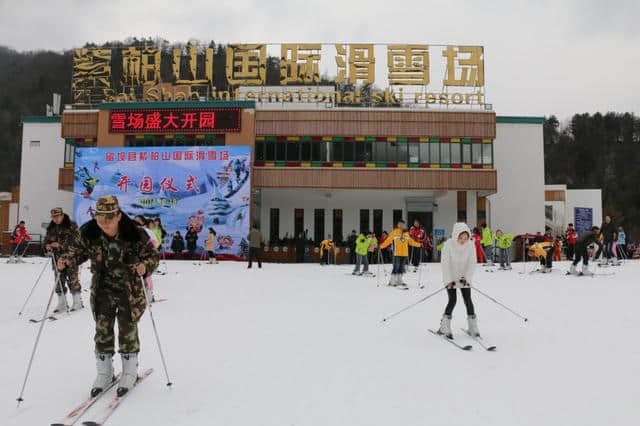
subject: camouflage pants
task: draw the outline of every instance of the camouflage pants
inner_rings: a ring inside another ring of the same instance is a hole
[[[64,291],[65,295],[69,291],[73,294],[81,291],[81,286],[79,280],[79,271],[78,267],[67,266],[64,270],[60,272],[60,283],[56,287],[56,293],[60,294]]]
[[[118,340],[120,353],[136,353],[140,351],[140,346],[137,322],[132,321],[128,298],[124,294],[107,292],[101,292],[96,296],[95,307],[96,331],[94,340],[96,353],[108,353],[113,354],[115,351],[115,333],[114,329],[116,318],[118,323]]]

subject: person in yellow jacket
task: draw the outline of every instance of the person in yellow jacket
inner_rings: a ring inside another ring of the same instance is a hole
[[[320,244],[320,256],[321,260],[320,265],[329,265],[329,259],[330,253],[334,248],[334,243],[331,238],[331,235],[328,235],[327,239],[323,240]]]
[[[540,272],[544,273],[551,272],[552,266],[552,262],[553,254],[554,250],[553,243],[549,241],[533,243],[529,248],[529,253],[540,260],[540,266],[541,264]]]
[[[391,276],[389,286],[402,287],[407,288],[407,286],[402,280],[402,275],[405,271],[405,265],[407,264],[409,249],[408,250],[409,245],[416,247],[421,247],[422,244],[413,240],[410,235],[406,230],[404,221],[400,220],[398,223],[396,228],[390,233],[388,238],[379,246],[383,249],[391,245],[392,246],[393,260],[393,267]]]

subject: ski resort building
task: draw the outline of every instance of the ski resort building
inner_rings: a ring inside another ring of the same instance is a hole
[[[543,117],[520,117],[496,115],[493,111],[456,111],[404,108],[262,108],[253,101],[176,102],[103,103],[95,110],[67,109],[58,117],[27,117],[23,118],[22,163],[18,218],[26,221],[31,232],[42,232],[52,206],[60,206],[71,212],[74,181],[74,150],[78,147],[241,146],[252,147],[250,219],[258,224],[265,240],[274,242],[306,231],[308,237],[318,242],[330,234],[337,240],[344,239],[352,231],[390,231],[400,218],[411,221],[416,217],[435,235],[448,235],[455,220],[466,221],[471,227],[486,221],[494,229],[499,228],[514,234],[545,231],[545,204],[557,204],[558,188],[544,190]],[[152,129],[143,127],[128,132],[125,124],[113,119],[137,113],[189,114],[203,111],[220,111],[220,120],[209,132]],[[578,200],[579,207],[596,209],[591,220],[599,222],[601,215],[600,192],[595,191]],[[562,224],[573,221],[570,212],[572,205],[566,211]]]

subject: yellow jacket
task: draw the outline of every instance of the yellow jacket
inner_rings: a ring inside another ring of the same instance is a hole
[[[390,233],[388,238],[380,245],[380,248],[383,249],[387,247],[393,243],[393,255],[407,257],[408,255],[408,246],[421,247],[422,244],[413,240],[410,236],[409,232],[405,231],[401,231],[398,227]]]
[[[329,250],[333,248],[333,241],[326,239],[320,243],[320,256],[323,256],[324,250]]]
[[[529,247],[529,251],[533,253],[533,255],[537,258],[542,258],[546,259],[547,254],[547,250],[552,247],[553,243],[551,242],[538,242],[540,243],[535,243],[533,244]]]

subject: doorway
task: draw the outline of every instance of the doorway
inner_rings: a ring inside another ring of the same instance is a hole
[[[411,228],[409,227],[413,226],[414,219],[418,219],[427,233],[431,234],[433,230],[433,212],[428,212],[408,211],[408,217],[407,228]]]

